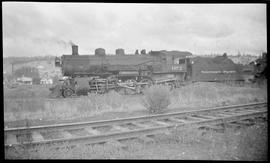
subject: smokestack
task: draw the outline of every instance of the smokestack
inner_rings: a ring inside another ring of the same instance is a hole
[[[79,55],[78,52],[78,46],[76,45],[72,45],[72,55]]]

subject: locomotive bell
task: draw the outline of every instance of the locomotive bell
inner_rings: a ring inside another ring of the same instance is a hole
[[[72,45],[72,55],[78,55],[78,46],[76,45]]]

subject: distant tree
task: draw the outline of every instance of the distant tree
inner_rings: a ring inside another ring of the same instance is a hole
[[[7,82],[11,82],[14,78],[15,77],[11,75],[13,74],[8,74],[10,73],[6,74],[5,73],[4,77]]]
[[[146,50],[144,48],[142,51],[141,49],[141,54],[145,55],[146,54]]]
[[[25,67],[27,66],[23,67],[22,67],[14,71],[14,76],[17,77],[22,77],[22,76],[34,78],[40,78],[39,76],[39,72],[37,68],[33,67],[27,67],[29,66]]]

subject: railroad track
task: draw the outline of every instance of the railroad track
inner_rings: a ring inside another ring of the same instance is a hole
[[[195,111],[179,112],[147,116],[100,121],[73,123],[62,124],[42,126],[34,126],[15,128],[7,128],[4,130],[5,134],[5,147],[24,146],[32,146],[46,144],[50,145],[53,144],[55,145],[67,142],[69,145],[86,144],[102,143],[113,140],[117,142],[122,139],[137,138],[145,140],[149,139],[148,135],[154,135],[159,133],[163,133],[171,129],[180,128],[186,126],[198,125],[202,127],[215,128],[214,125],[219,124],[227,124],[231,125],[248,124],[247,120],[262,118],[265,120],[267,117],[267,105],[266,101],[261,103],[253,103],[242,105],[237,105],[199,110]]]

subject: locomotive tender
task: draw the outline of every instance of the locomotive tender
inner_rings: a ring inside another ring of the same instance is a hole
[[[68,77],[63,83],[58,85],[56,90],[65,97],[69,97],[76,94],[79,95],[84,95],[90,92],[104,93],[110,90],[132,90],[137,93],[141,92],[143,88],[152,84],[167,84],[173,87],[179,86],[182,82],[190,78],[192,74],[192,67],[190,57],[193,55],[189,52],[173,51],[150,51],[147,55],[144,49],[141,54],[137,54],[129,55],[125,54],[123,49],[116,49],[116,55],[106,55],[105,50],[101,48],[95,50],[95,55],[79,55],[78,50],[78,46],[74,45],[72,47],[72,55],[64,55],[60,58],[56,57],[55,64],[57,67],[61,67],[62,75]]]

